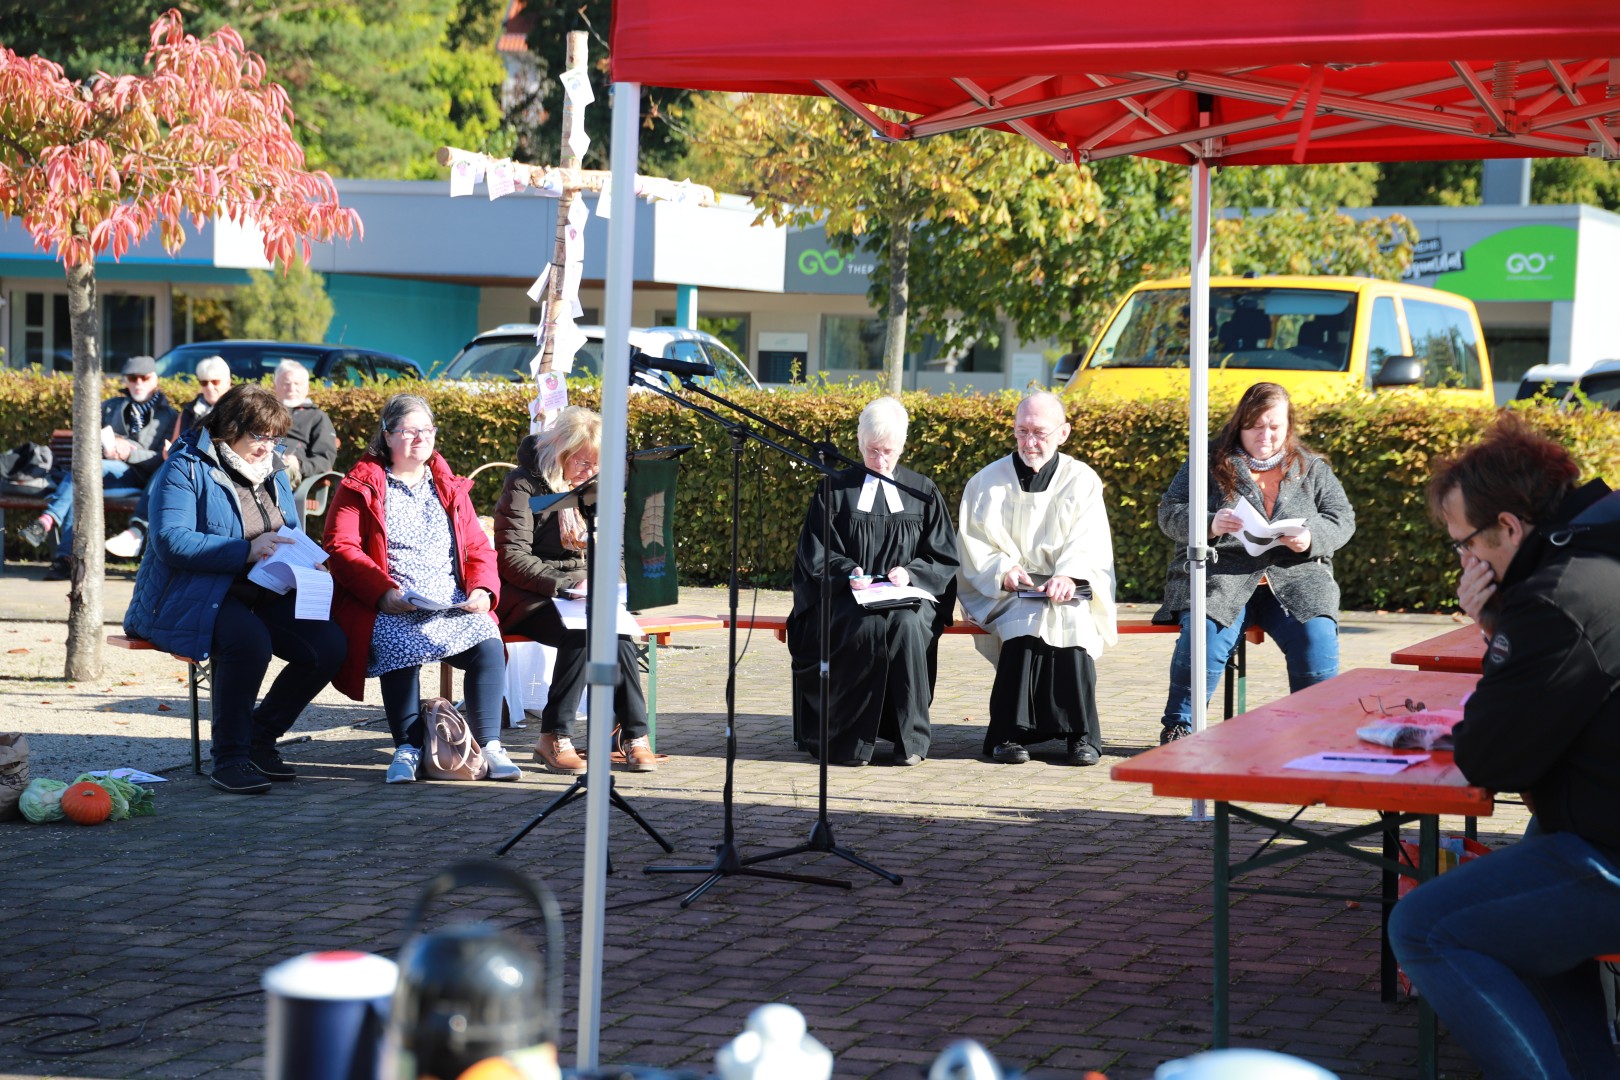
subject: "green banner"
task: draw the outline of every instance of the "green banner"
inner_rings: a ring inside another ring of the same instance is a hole
[[[1494,234],[1466,249],[1463,269],[1438,275],[1434,286],[1479,301],[1548,301],[1573,299],[1577,258],[1577,230],[1566,226],[1532,225],[1512,228]]]
[[[628,610],[639,611],[675,604],[679,599],[672,514],[675,504],[678,461],[673,458],[647,460],[632,457],[627,480],[624,555]]]

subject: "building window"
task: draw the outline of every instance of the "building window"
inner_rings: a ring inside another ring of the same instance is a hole
[[[826,315],[822,319],[820,365],[822,370],[882,371],[884,367],[885,319],[855,316]]]

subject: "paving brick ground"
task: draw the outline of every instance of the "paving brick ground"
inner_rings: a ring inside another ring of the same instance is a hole
[[[1107,766],[1154,743],[1172,637],[1128,637],[1099,664],[1105,739],[1103,767],[1079,770],[1040,760],[1014,768],[978,759],[990,670],[963,637],[944,641],[933,756],[922,768],[834,769],[828,811],[837,841],[906,879],[898,888],[832,856],[804,856],[771,865],[852,882],[848,890],[729,876],[685,911],[675,901],[699,879],[644,876],[648,864],[708,863],[721,832],[726,634],[705,631],[661,659],[659,749],[672,757],[657,774],[619,776],[618,788],[678,849],[667,858],[623,815],[613,814],[602,1032],[603,1060],[702,1070],[757,1003],[792,1002],[837,1055],[837,1077],[915,1078],[952,1039],[971,1036],[1032,1077],[1148,1077],[1159,1063],[1203,1049],[1210,1035],[1210,826],[1188,820],[1188,806],[1109,779]],[[183,1003],[252,990],[267,966],[300,952],[337,946],[391,952],[420,883],[452,855],[487,854],[566,785],[528,764],[534,730],[508,733],[526,768],[521,784],[382,784],[389,746],[375,706],[324,697],[288,754],[301,779],[255,799],[222,796],[178,766],[159,795],[160,816],[102,827],[0,825],[0,1017],[57,1010],[92,1014],[117,1037],[146,1022],[135,1044],[70,1058],[40,1056],[29,1044],[49,1023],[0,1026],[0,1077],[259,1077],[263,998]],[[1415,1005],[1377,1000],[1377,908],[1330,901],[1240,896],[1233,909],[1234,1042],[1300,1054],[1348,1077],[1415,1076]],[[735,832],[744,856],[804,841],[816,817],[817,767],[791,748],[785,648],[756,634],[739,666]],[[578,804],[529,835],[510,860],[555,890],[577,932],[584,805]],[[1382,666],[1392,648],[1442,632],[1445,619],[1353,615],[1344,624],[1345,666]],[[165,764],[184,764],[184,692],[164,668],[167,686],[54,688],[63,709],[83,694],[173,706]],[[1278,871],[1291,886],[1371,891],[1372,874],[1342,861],[1317,858]],[[464,914],[535,932],[522,905],[501,895],[471,895]],[[1285,692],[1279,655],[1266,645],[1254,652],[1251,704]],[[6,729],[20,725],[19,703],[40,693],[38,680],[0,689]],[[1523,828],[1522,811],[1481,822],[1486,841],[1502,842]],[[569,954],[565,1060],[572,1048],[578,956]],[[722,594],[688,590],[681,611],[718,613]],[[1477,1075],[1453,1044],[1444,1044],[1446,1076]],[[766,594],[760,610],[782,611],[783,595]],[[87,1045],[103,1037],[72,1036],[53,1045]],[[1259,841],[1252,829],[1234,823],[1236,840]],[[1315,809],[1310,820],[1351,817]]]

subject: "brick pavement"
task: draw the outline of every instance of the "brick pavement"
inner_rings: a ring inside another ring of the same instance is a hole
[[[619,776],[618,788],[678,849],[667,858],[623,815],[613,814],[602,1044],[604,1060],[703,1070],[758,1002],[792,1002],[837,1055],[837,1077],[917,1077],[953,1038],[973,1037],[1034,1078],[1078,1077],[1088,1069],[1126,1080],[1206,1046],[1210,1027],[1209,825],[1187,821],[1188,805],[1108,780],[1107,765],[1154,742],[1172,637],[1129,636],[1099,664],[1106,750],[1103,767],[997,766],[977,758],[990,670],[963,637],[944,640],[933,759],[919,769],[833,770],[828,813],[838,841],[905,878],[898,888],[825,854],[786,860],[773,868],[849,879],[853,890],[727,877],[684,912],[674,903],[698,878],[644,877],[648,863],[707,863],[721,831],[725,633],[707,631],[661,656],[660,749],[672,757],[657,774]],[[341,727],[342,738],[317,736],[287,752],[302,776],[260,798],[225,798],[179,768],[159,794],[160,816],[100,828],[0,826],[5,872],[0,887],[0,1017],[50,1010],[92,1013],[108,1025],[150,1021],[137,1044],[74,1058],[44,1058],[22,1045],[44,1025],[0,1026],[0,1076],[258,1077],[264,1001],[255,995],[155,1015],[188,1000],[252,989],[267,966],[303,951],[338,946],[390,952],[421,881],[452,855],[488,853],[567,783],[528,766],[521,784],[383,786],[388,738],[375,727]],[[1234,1042],[1303,1055],[1345,1076],[1414,1076],[1416,1006],[1378,1002],[1376,907],[1241,895],[1233,910]],[[785,648],[757,634],[739,668],[736,836],[744,856],[804,841],[816,816],[816,767],[790,747]],[[577,804],[543,825],[513,852],[513,863],[551,885],[577,931],[584,807]],[[1345,666],[1381,664],[1392,648],[1440,632],[1443,619],[1364,616],[1345,620]],[[1369,873],[1321,858],[1278,870],[1291,886],[1372,890]],[[1285,690],[1280,658],[1269,644],[1253,651],[1251,704]],[[466,914],[535,932],[517,900],[473,893]],[[1485,839],[1500,841],[1523,828],[1522,811],[1482,822]],[[688,589],[682,611],[719,612],[723,594]],[[565,1057],[573,1042],[577,955],[569,954]],[[1476,1075],[1452,1044],[1442,1043],[1446,1076]],[[350,724],[376,717],[374,704],[327,707]],[[525,764],[535,732],[508,733]],[[781,611],[784,597],[771,593],[760,610]],[[1256,836],[1234,823],[1235,840]]]

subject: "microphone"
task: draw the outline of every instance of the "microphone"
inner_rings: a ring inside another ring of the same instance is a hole
[[[630,353],[630,362],[633,370],[638,368],[644,371],[661,371],[676,375],[683,380],[695,376],[714,376],[717,370],[712,363],[680,360],[649,355],[632,346]]]

